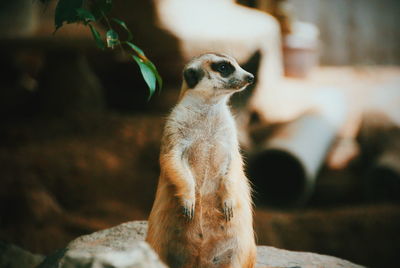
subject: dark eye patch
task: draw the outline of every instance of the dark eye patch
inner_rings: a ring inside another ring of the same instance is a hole
[[[193,88],[201,81],[204,76],[204,72],[202,69],[198,68],[189,68],[184,71],[184,78],[189,88]]]
[[[235,68],[230,62],[226,61],[222,61],[220,62],[216,62],[211,64],[211,68],[212,70],[220,73],[222,77],[227,77],[232,74],[235,70]]]

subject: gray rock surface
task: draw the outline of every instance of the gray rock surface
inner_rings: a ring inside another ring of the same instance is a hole
[[[148,244],[143,241],[136,241],[131,244],[123,246],[123,248],[117,249],[102,246],[98,247],[93,247],[89,250],[79,249],[79,248],[67,251],[60,263],[63,268],[89,267],[98,268],[108,268],[112,267],[119,268],[162,268],[166,267],[158,258],[158,257],[153,251]],[[121,245],[119,242],[116,246]]]
[[[147,230],[147,221],[132,221],[115,227],[79,237],[73,241],[63,250],[59,251],[54,254],[49,256],[45,260],[38,268],[70,268],[83,267],[104,268],[108,267],[123,268],[151,268],[166,267],[158,258],[154,252],[144,240]],[[258,246],[257,257],[257,268],[344,268],[362,268],[360,266],[339,258],[311,253],[289,251],[266,246]]]
[[[317,254],[316,253],[298,252],[290,251],[267,246],[257,246],[257,268],[277,267],[293,268],[297,267],[306,268],[360,268],[364,266],[357,265],[345,260],[330,256]]]
[[[5,243],[0,241],[0,267],[13,268],[22,268],[20,267],[29,268],[34,268],[45,258],[41,255],[33,254],[18,247],[14,245]]]
[[[79,267],[107,268],[111,267],[118,268],[165,268],[166,266],[161,262],[156,254],[147,243],[143,241],[147,230],[147,223],[143,221],[135,221],[126,223],[107,229],[79,237],[68,244],[66,248],[48,256],[42,264],[37,268],[81,268]]]

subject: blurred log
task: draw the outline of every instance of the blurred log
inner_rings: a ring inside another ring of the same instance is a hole
[[[359,137],[360,144],[363,157],[363,164],[367,169],[365,177],[366,194],[369,199],[378,200],[383,200],[400,201],[400,128],[384,114],[376,112],[369,112],[364,117]]]
[[[380,199],[396,201],[400,201],[400,156],[399,154],[400,150],[400,146],[390,148],[386,149],[384,153],[378,158],[376,162],[369,170],[367,174],[367,194],[374,199]]]
[[[363,164],[367,169],[365,177],[366,191],[367,197],[376,200],[385,200],[400,201],[400,103],[400,78],[398,76],[376,87],[367,101],[366,105],[359,137],[360,146],[363,154]]]
[[[276,205],[291,206],[303,205],[309,199],[314,187],[316,176],[328,150],[335,137],[338,129],[323,117],[317,114],[308,114],[284,126],[279,130],[257,150],[250,155],[248,167],[249,175],[255,185],[255,189],[263,203]]]

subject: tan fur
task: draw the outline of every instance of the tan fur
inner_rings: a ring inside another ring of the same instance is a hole
[[[243,171],[243,163],[239,148],[234,120],[227,105],[227,101],[232,94],[243,89],[249,83],[242,83],[240,88],[227,88],[229,78],[236,78],[241,81],[250,74],[241,69],[233,59],[225,55],[205,54],[191,61],[186,68],[195,68],[203,70],[204,76],[194,88],[190,89],[184,81],[182,88],[181,99],[168,118],[165,126],[160,155],[160,163],[161,171],[155,201],[149,219],[149,228],[146,240],[155,250],[163,261],[171,267],[204,268],[213,267],[254,268],[256,249],[253,232],[251,195],[248,181]],[[210,63],[226,59],[237,69],[230,77],[225,78],[210,68]],[[182,207],[187,208],[186,213],[182,214]],[[189,213],[192,207],[194,214]]]

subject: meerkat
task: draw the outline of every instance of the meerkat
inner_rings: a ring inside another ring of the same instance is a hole
[[[161,144],[160,161],[161,170],[155,200],[149,218],[147,241],[159,255],[162,260],[171,267],[203,268],[214,267],[250,268],[255,266],[256,248],[253,229],[251,191],[249,183],[245,175],[237,137],[235,122],[228,106],[228,101],[231,95],[244,89],[254,81],[254,76],[242,69],[234,59],[226,55],[208,53],[192,59],[184,68],[180,100],[167,119]]]

